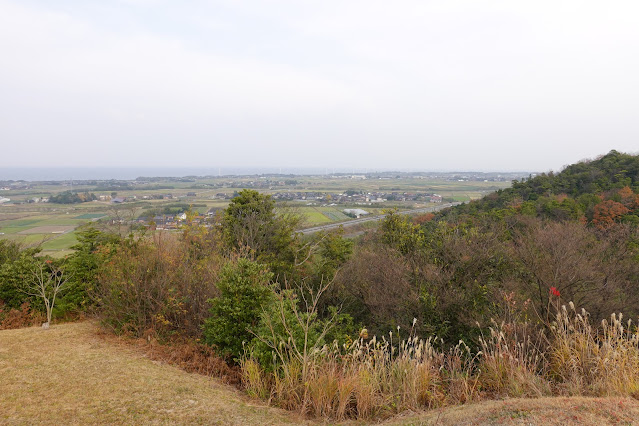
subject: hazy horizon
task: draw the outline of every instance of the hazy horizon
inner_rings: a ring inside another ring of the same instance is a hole
[[[451,0],[446,2],[418,1],[263,1],[195,0],[184,4],[161,0],[0,0],[0,150],[1,167],[172,168],[306,168],[513,171],[547,171],[615,150],[626,152],[639,151],[639,83],[639,57],[634,53],[639,43],[639,3],[634,1],[594,2],[579,0],[543,0],[532,2]]]
[[[532,171],[516,171],[444,170],[430,170],[402,169],[392,170],[371,169],[319,168],[272,168],[266,167],[260,168],[240,167],[210,168],[186,167],[103,167],[85,168],[79,167],[61,168],[37,168],[33,167],[15,168],[0,168],[0,181],[46,181],[89,180],[133,180],[140,177],[170,177],[175,178],[193,176],[201,177],[206,176],[223,176],[278,175],[318,175],[384,173],[396,172],[401,173],[438,173],[447,174],[480,173],[513,175],[511,174],[524,175],[538,172]]]

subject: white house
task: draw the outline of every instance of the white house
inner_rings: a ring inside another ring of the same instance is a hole
[[[367,215],[370,213],[362,209],[344,209],[343,211],[346,215],[350,216],[354,216],[357,218],[361,218],[359,217]]]

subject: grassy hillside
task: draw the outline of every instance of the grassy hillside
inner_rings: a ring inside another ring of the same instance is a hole
[[[37,328],[0,331],[0,424],[178,424],[288,424],[297,420],[295,415],[257,404],[243,397],[236,389],[202,375],[187,373],[173,366],[151,361],[132,348],[98,336],[96,326],[90,322],[57,325],[47,331]]]
[[[287,424],[308,422],[294,414],[261,405],[244,397],[237,390],[205,376],[183,372],[175,367],[145,358],[138,349],[109,338],[98,337],[96,325],[89,322],[53,326],[49,331],[33,328],[0,331],[0,423],[7,424]],[[634,424],[639,417],[639,402],[626,398],[541,398],[491,401],[418,413],[408,413],[388,420],[385,424],[579,424],[583,425]]]

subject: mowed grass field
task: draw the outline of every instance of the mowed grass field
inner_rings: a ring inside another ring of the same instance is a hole
[[[142,352],[130,345],[118,344],[116,338],[99,338],[97,326],[89,321],[71,324],[55,325],[49,330],[34,328],[0,331],[0,424],[30,425],[35,424],[67,425],[80,424],[210,424],[238,425],[259,424],[290,424],[301,420],[298,416],[262,404],[244,397],[238,390],[206,376],[184,372],[176,367],[145,358]]]
[[[156,424],[280,425],[291,424],[336,424],[329,419],[307,420],[298,414],[267,406],[261,401],[250,399],[236,389],[213,378],[181,370],[177,367],[147,358],[144,349],[138,344],[101,333],[96,323],[87,321],[78,323],[54,324],[48,331],[37,327],[0,331],[0,424],[29,425],[121,424],[125,425]],[[453,407],[446,407],[420,412],[409,412],[375,424],[398,425],[626,425],[639,424],[639,402],[631,398],[612,397],[604,398],[561,397],[555,398],[493,400]],[[352,425],[362,425],[366,422],[346,422]]]

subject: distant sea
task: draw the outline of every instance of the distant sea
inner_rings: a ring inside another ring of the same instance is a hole
[[[294,174],[299,175],[341,173],[365,173],[364,169],[340,169],[312,168],[244,167],[234,168],[230,167],[194,168],[187,167],[179,168],[122,167],[70,168],[16,168],[0,167],[0,180],[23,180],[27,181],[66,180],[107,180],[111,179],[124,180],[131,180],[141,177],[173,177],[198,176],[280,174]],[[365,171],[373,171],[371,168]]]

